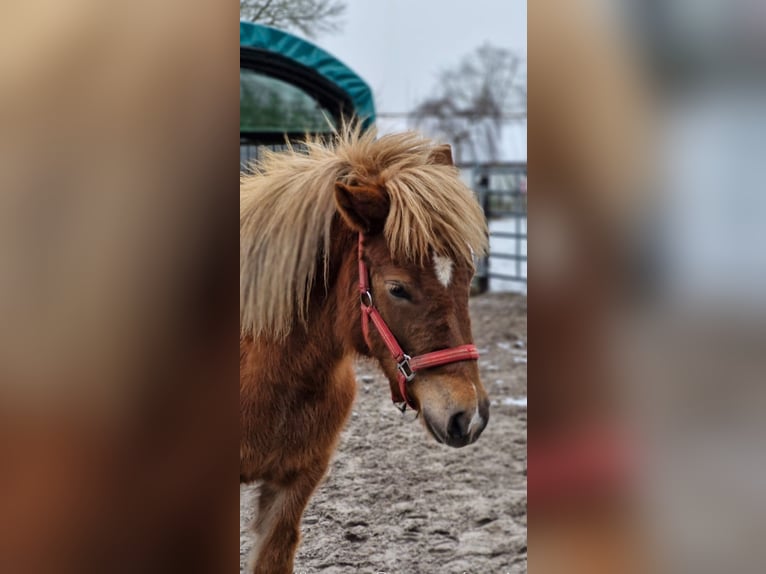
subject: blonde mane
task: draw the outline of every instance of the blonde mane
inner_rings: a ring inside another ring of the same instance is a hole
[[[250,174],[242,177],[240,187],[240,332],[277,339],[288,336],[296,316],[305,323],[310,293],[319,273],[326,281],[331,227],[336,211],[334,192],[335,182],[383,184],[390,198],[390,211],[383,230],[389,249],[395,259],[417,262],[423,266],[435,255],[447,256],[459,262],[471,263],[473,255],[483,254],[487,247],[487,231],[485,218],[471,191],[460,179],[456,168],[434,163],[431,156],[435,143],[411,131],[377,138],[372,130],[364,133],[356,126],[342,128],[330,142],[308,137],[304,150],[289,149],[284,152],[268,152]],[[319,260],[324,260],[324,270],[317,270]]]

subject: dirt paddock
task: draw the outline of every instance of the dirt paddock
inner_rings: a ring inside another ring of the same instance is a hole
[[[404,417],[391,405],[387,381],[372,363],[361,362],[357,365],[358,393],[351,418],[344,432],[327,476],[308,505],[302,524],[303,539],[294,564],[296,574],[364,572],[369,573],[526,573],[527,559],[526,437],[527,355],[526,296],[507,294],[486,294],[471,299],[471,312],[475,341],[481,353],[480,367],[483,380],[492,400],[490,421],[481,438],[473,445],[457,450],[437,444],[411,416]],[[253,540],[248,527],[253,518],[251,498],[257,495],[257,487],[240,488],[240,568],[243,572]]]

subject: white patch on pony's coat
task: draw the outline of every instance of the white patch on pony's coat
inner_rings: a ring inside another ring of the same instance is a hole
[[[248,571],[253,571],[265,543],[275,525],[283,504],[285,495],[282,491],[273,496],[275,497],[263,515],[257,510],[256,515],[252,528],[255,534],[255,542],[248,558]]]
[[[454,264],[451,259],[437,255],[434,255],[434,265],[437,278],[444,287],[448,287],[451,281]]]

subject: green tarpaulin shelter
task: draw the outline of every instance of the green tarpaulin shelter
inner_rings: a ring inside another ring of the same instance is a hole
[[[359,117],[367,128],[375,122],[375,110],[371,89],[357,74],[336,58],[310,42],[277,29],[252,23],[240,22],[240,124],[241,140],[251,143],[282,143],[285,137],[299,137],[307,133],[320,133],[329,131],[344,117]]]

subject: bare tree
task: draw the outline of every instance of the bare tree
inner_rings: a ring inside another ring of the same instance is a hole
[[[526,120],[527,92],[523,59],[511,51],[486,44],[467,56],[455,67],[441,73],[434,95],[421,102],[412,112],[419,128],[451,141],[455,147],[456,160],[463,161],[467,150],[471,160],[497,160],[499,153],[498,143],[501,139],[503,127],[506,123]]]
[[[320,35],[340,30],[347,4],[342,0],[240,0],[240,19],[285,29],[297,31],[312,39]]]

